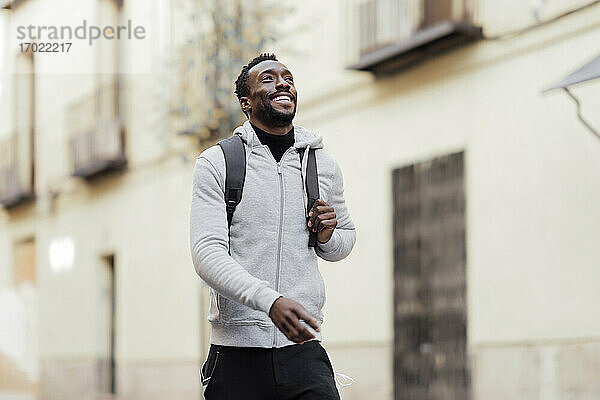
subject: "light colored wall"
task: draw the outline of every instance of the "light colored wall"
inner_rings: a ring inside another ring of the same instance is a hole
[[[187,251],[187,231],[181,228],[187,220],[187,175],[176,171],[157,174],[153,167],[146,171],[134,172],[109,188],[99,188],[80,196],[86,198],[85,205],[75,206],[67,200],[58,204],[56,217],[41,227],[38,241],[40,249],[48,249],[50,239],[70,237],[75,241],[75,262],[71,270],[56,273],[51,270],[46,257],[42,257],[39,264],[42,285],[40,295],[51,300],[41,305],[42,326],[50,330],[41,334],[43,355],[59,357],[86,354],[93,355],[100,351],[96,323],[97,296],[96,277],[101,266],[101,256],[112,253],[116,254],[117,314],[117,356],[121,360],[194,358],[199,354],[196,337],[198,326],[198,292],[199,282],[189,275]]]
[[[390,339],[392,243],[391,238],[391,169],[464,148],[467,152],[469,241],[470,341],[477,341],[597,335],[600,331],[599,318],[583,318],[577,310],[597,297],[592,291],[598,236],[595,226],[600,215],[593,199],[600,189],[593,172],[597,171],[596,142],[577,120],[571,102],[559,93],[542,96],[541,90],[594,56],[594,45],[600,36],[597,8],[513,40],[481,43],[445,55],[403,74],[366,83],[351,73],[330,66],[337,40],[308,41],[315,44],[314,53],[288,61],[295,74],[301,103],[298,122],[323,133],[327,147],[344,167],[347,200],[359,231],[357,247],[349,259],[335,266],[324,265],[329,297],[326,313],[331,323],[328,336],[335,341]],[[313,28],[314,39],[341,31],[335,24],[338,11],[329,6],[319,16],[328,23]],[[498,4],[485,2],[484,23],[499,30],[515,28],[502,21],[509,16],[494,14]],[[594,110],[600,100],[592,83],[578,90],[587,110]],[[367,319],[376,329],[363,329],[361,322],[351,328],[345,310],[355,310],[359,320]],[[347,85],[340,88],[326,85],[328,80],[346,79]],[[355,293],[368,293],[376,289],[381,296],[370,296],[367,302]],[[516,322],[497,326],[495,320]],[[304,96],[305,85],[313,91]],[[579,3],[571,1],[564,9]],[[577,296],[559,296],[571,292]]]
[[[542,96],[539,91],[594,56],[600,33],[596,8],[512,40],[480,43],[446,54],[407,72],[383,79],[374,79],[370,74],[345,71],[344,2],[318,2],[311,0],[296,9],[288,35],[275,50],[294,73],[299,92],[298,123],[323,134],[326,148],[336,157],[344,173],[347,202],[357,227],[358,241],[352,254],[344,262],[320,264],[329,295],[325,309],[324,338],[337,370],[355,378],[358,383],[342,392],[344,399],[391,398],[393,354],[393,263],[391,170],[457,150],[466,150],[468,265],[468,338],[473,360],[476,398],[516,387],[527,375],[516,372],[497,382],[502,365],[533,359],[532,387],[512,391],[507,398],[552,398],[552,393],[574,393],[585,399],[587,380],[564,375],[564,368],[585,359],[595,369],[594,343],[600,335],[599,311],[591,306],[600,300],[595,290],[600,214],[593,200],[599,198],[597,142],[576,120],[572,103],[559,93]],[[89,75],[38,76],[38,200],[34,206],[3,216],[0,225],[0,285],[9,286],[13,239],[36,234],[40,304],[40,357],[48,366],[45,373],[61,370],[61,363],[91,361],[101,353],[95,330],[95,276],[102,254],[115,251],[117,259],[117,357],[133,394],[143,366],[151,367],[157,383],[182,367],[186,389],[197,384],[194,368],[200,357],[200,284],[189,259],[187,228],[192,166],[175,158],[165,162],[153,162],[164,154],[168,127],[161,113],[168,101],[159,79],[167,75],[160,61],[151,73],[126,76],[129,172],[90,186],[68,178],[65,109],[92,88]],[[491,34],[532,22],[528,2],[484,2],[479,15]],[[74,268],[56,275],[48,266],[47,252],[51,239],[69,235],[77,243]],[[576,89],[591,120],[600,102],[596,82]],[[165,39],[153,39],[155,59],[164,60]],[[548,1],[548,7],[565,9],[583,2]],[[144,20],[162,26],[159,12],[146,11]],[[51,188],[63,191],[52,208],[47,194]],[[543,358],[549,345],[561,356]],[[44,8],[31,0],[23,6]],[[141,3],[125,2],[133,9]]]
[[[541,358],[549,345],[565,357],[549,357],[533,364],[531,384],[538,399],[591,396],[598,393],[589,379],[576,380],[563,374],[570,367],[578,368],[568,359],[593,360],[593,349],[600,336],[600,319],[590,305],[600,302],[596,287],[600,212],[595,202],[600,190],[597,176],[599,143],[577,120],[572,102],[560,93],[541,95],[541,90],[594,57],[600,32],[598,7],[514,39],[476,44],[435,59],[405,73],[375,81],[369,74],[340,71],[336,45],[341,41],[337,8],[330,3],[319,8],[319,16],[325,23],[312,26],[304,47],[312,50],[300,55],[281,53],[280,57],[293,70],[300,95],[298,123],[324,135],[326,148],[338,159],[344,172],[346,198],[357,227],[357,244],[351,256],[337,265],[322,264],[328,292],[324,329],[326,345],[350,349],[361,342],[365,351],[376,342],[393,343],[392,271],[393,263],[391,170],[455,151],[466,150],[468,265],[468,338],[473,365],[475,398],[488,398],[499,386],[508,391],[509,398],[525,398],[526,389],[511,389],[530,378],[526,372],[499,378],[502,367],[518,361],[507,356]],[[528,2],[487,2],[481,5],[480,17],[489,34],[502,33],[534,22]],[[392,372],[370,375],[340,358],[338,368],[363,379],[392,388]],[[593,120],[600,98],[595,82],[576,89],[583,101],[588,117]],[[556,14],[584,2],[549,2],[547,8]],[[346,390],[346,398],[360,398],[361,382]],[[391,350],[381,361],[392,357]]]
[[[3,40],[0,40],[0,100],[5,104],[3,100],[5,95],[8,88],[8,78],[5,72],[7,59],[6,55],[7,51],[7,47]],[[5,11],[0,11],[0,31],[4,38],[8,33],[8,13]],[[6,134],[7,136],[8,125],[5,119],[0,122],[0,139],[3,139]]]
[[[91,94],[98,77],[86,72],[95,60],[92,56],[74,57],[82,63],[82,73],[43,73],[36,76],[36,179],[37,202],[1,215],[0,230],[0,291],[10,286],[13,266],[12,244],[18,237],[34,235],[36,239],[39,306],[39,353],[43,398],[82,399],[93,395],[97,378],[96,363],[104,355],[103,328],[99,326],[99,272],[104,254],[114,253],[116,258],[116,359],[118,367],[119,389],[125,398],[153,398],[147,392],[139,392],[140,382],[151,380],[162,387],[151,395],[164,400],[168,391],[173,398],[198,398],[199,385],[196,371],[201,358],[200,327],[200,281],[194,271],[189,255],[187,228],[193,163],[185,164],[180,157],[167,157],[166,143],[169,139],[168,100],[168,36],[158,35],[168,30],[168,14],[159,14],[166,4],[128,1],[123,11],[124,19],[130,18],[148,29],[149,53],[134,47],[137,43],[124,43],[122,66],[129,73],[120,76],[125,87],[123,111],[126,118],[128,170],[91,184],[70,177],[68,114],[69,107]],[[93,2],[65,1],[60,4],[29,0],[14,11],[11,18],[15,25],[25,24],[33,15],[49,13],[53,24],[80,24],[79,15],[93,21]],[[71,269],[55,272],[50,266],[48,252],[51,241],[66,237],[75,242],[75,260]],[[52,58],[39,56],[35,65],[45,71],[61,70],[60,60],[51,66]],[[70,13],[56,12],[70,7]],[[50,192],[55,192],[59,195],[53,200]],[[81,383],[73,386],[71,379]]]

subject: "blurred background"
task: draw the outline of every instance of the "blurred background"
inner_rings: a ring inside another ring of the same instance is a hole
[[[358,230],[353,253],[340,263],[319,262],[328,292],[322,336],[336,371],[353,377],[356,383],[341,390],[342,399],[487,400],[596,400],[600,398],[600,191],[600,80],[590,80],[600,74],[600,1],[584,0],[306,0],[302,2],[257,0],[0,0],[0,400],[202,399],[198,370],[208,349],[207,288],[194,272],[187,240],[192,171],[195,158],[243,121],[232,87],[242,65],[262,51],[274,52],[294,73],[300,99],[296,123],[323,134],[326,149],[337,159],[344,173],[346,200]],[[84,39],[18,38],[19,26],[79,27],[84,20],[88,26],[142,26],[145,38],[99,39],[90,44]],[[73,43],[70,52],[40,52],[42,42]]]

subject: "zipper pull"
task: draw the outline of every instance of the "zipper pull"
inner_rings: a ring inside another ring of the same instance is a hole
[[[281,167],[280,163],[277,163],[277,170],[278,174],[279,174],[283,173],[281,171]]]

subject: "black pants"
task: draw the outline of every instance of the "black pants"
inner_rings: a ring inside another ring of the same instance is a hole
[[[205,387],[204,397],[208,400],[340,400],[335,383],[333,370],[326,352],[317,340],[302,344],[292,345],[281,348],[251,348],[211,345],[207,359],[202,368],[202,380]]]

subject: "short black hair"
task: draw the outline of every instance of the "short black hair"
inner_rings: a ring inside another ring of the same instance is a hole
[[[243,97],[247,97],[249,94],[249,85],[248,87],[247,82],[249,75],[249,70],[253,67],[261,62],[269,60],[278,61],[275,54],[269,53],[262,53],[256,57],[251,60],[248,64],[243,66],[239,75],[235,82],[235,88],[234,92],[240,100],[242,96]]]

